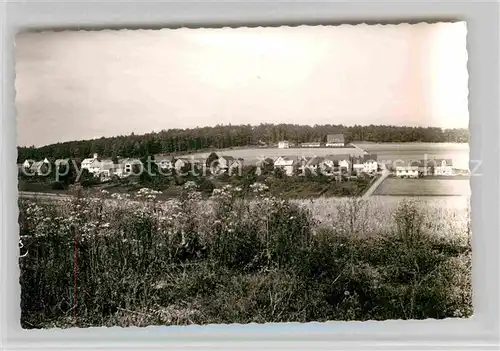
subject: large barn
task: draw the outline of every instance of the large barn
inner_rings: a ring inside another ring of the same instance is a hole
[[[329,147],[343,147],[345,146],[345,142],[344,135],[342,134],[329,134],[328,136],[327,134],[327,139],[326,146]]]

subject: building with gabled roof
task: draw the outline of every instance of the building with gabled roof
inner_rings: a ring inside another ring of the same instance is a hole
[[[345,139],[343,134],[328,134],[327,137],[326,147],[344,147],[345,145]]]

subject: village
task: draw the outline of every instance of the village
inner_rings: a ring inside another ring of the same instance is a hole
[[[326,144],[318,142],[303,143],[296,149],[305,148],[336,148],[335,153],[319,156],[299,156],[299,149],[293,156],[285,155],[257,159],[245,160],[244,158],[218,154],[213,152],[207,157],[201,157],[194,155],[185,155],[177,156],[169,154],[157,154],[150,157],[149,162],[155,164],[159,172],[175,172],[179,174],[191,171],[195,168],[204,171],[209,170],[211,174],[219,175],[223,174],[236,175],[246,166],[252,165],[256,166],[256,170],[259,175],[264,167],[281,170],[286,176],[299,175],[304,175],[309,172],[314,175],[319,174],[330,176],[337,180],[343,180],[356,179],[359,175],[363,174],[373,177],[385,170],[387,176],[393,176],[401,178],[418,178],[426,176],[454,176],[458,171],[454,168],[452,159],[410,160],[406,162],[387,163],[383,160],[379,160],[377,154],[369,153],[346,143],[343,134],[328,135]],[[81,160],[80,168],[87,171],[97,179],[103,182],[116,178],[126,178],[132,175],[137,175],[149,169],[140,158],[101,158],[96,152],[91,157]],[[52,160],[45,158],[37,161],[26,160],[18,166],[26,174],[30,175],[43,176],[50,173],[51,165],[57,167],[68,165],[73,161],[69,158]],[[279,149],[287,149],[294,148],[293,143],[283,140],[272,147]],[[346,150],[345,153],[338,153],[339,149]]]

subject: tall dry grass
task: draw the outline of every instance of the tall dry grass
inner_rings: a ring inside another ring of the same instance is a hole
[[[418,202],[405,200],[384,216],[381,204],[352,199],[344,200],[324,212],[331,215],[320,222],[310,206],[260,195],[257,200],[246,201],[237,189],[229,187],[216,191],[210,201],[203,201],[193,185],[189,183],[179,199],[163,202],[153,201],[135,202],[125,199],[110,202],[99,199],[81,198],[58,204],[19,200],[21,237],[29,255],[20,258],[22,325],[26,328],[115,325],[185,324],[387,319],[466,317],[471,315],[471,251],[468,221],[456,221],[453,216],[430,210]],[[455,208],[455,216],[468,215]]]

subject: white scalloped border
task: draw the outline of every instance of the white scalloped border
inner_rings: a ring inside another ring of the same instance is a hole
[[[125,329],[130,330],[165,331],[164,337],[177,337],[177,335],[168,335],[182,329],[182,333],[189,332],[193,342],[198,338],[206,337],[206,332],[211,331],[215,340],[218,336],[223,337],[228,332],[235,332],[240,341],[246,341],[244,337],[252,337],[252,332],[268,333],[251,329],[255,327],[272,326],[280,327],[285,326],[333,326],[358,324],[366,326],[366,323],[387,324],[406,322],[419,324],[428,321],[436,321],[443,322],[447,321],[458,322],[473,319],[474,315],[468,318],[454,318],[450,317],[441,319],[428,318],[424,319],[398,319],[376,320],[372,319],[364,320],[334,320],[322,322],[313,321],[309,322],[278,322],[222,323],[171,325],[123,326],[79,326],[63,328],[58,327],[50,328],[42,328],[24,329],[24,333],[37,333],[41,330],[46,331],[59,331],[81,329],[92,331],[102,329],[120,330]],[[219,31],[233,29],[267,29],[288,28],[293,29],[306,28],[371,27],[393,27],[426,26],[449,24],[464,22],[466,24],[465,20],[451,18],[447,20],[426,21],[393,23],[386,23],[375,21],[352,23],[357,21],[346,21],[350,23],[328,24],[308,24],[286,25],[275,24],[263,25],[248,25],[200,26],[188,25],[179,27],[149,28],[120,28],[114,29],[110,28],[98,29],[72,28],[62,29],[30,29],[16,33],[16,37],[20,35],[33,35],[63,33],[68,32],[101,33],[120,32],[124,33],[133,32],[182,31],[199,31],[204,30]],[[341,342],[344,337],[356,335],[349,333],[339,337]],[[263,334],[259,334],[259,341],[266,341]],[[467,56],[466,65],[468,70],[469,59],[468,51],[466,46]],[[16,62],[14,62],[14,83],[16,79]],[[14,102],[18,96],[14,84]],[[219,331],[218,328],[229,328],[234,330]],[[16,56],[15,52],[16,42],[14,37],[14,60]],[[17,118],[17,107],[15,102],[14,107]],[[296,338],[301,339],[302,334],[298,333]],[[469,101],[469,88],[467,97]],[[84,341],[79,338],[79,342]],[[16,129],[16,138],[18,132]]]

